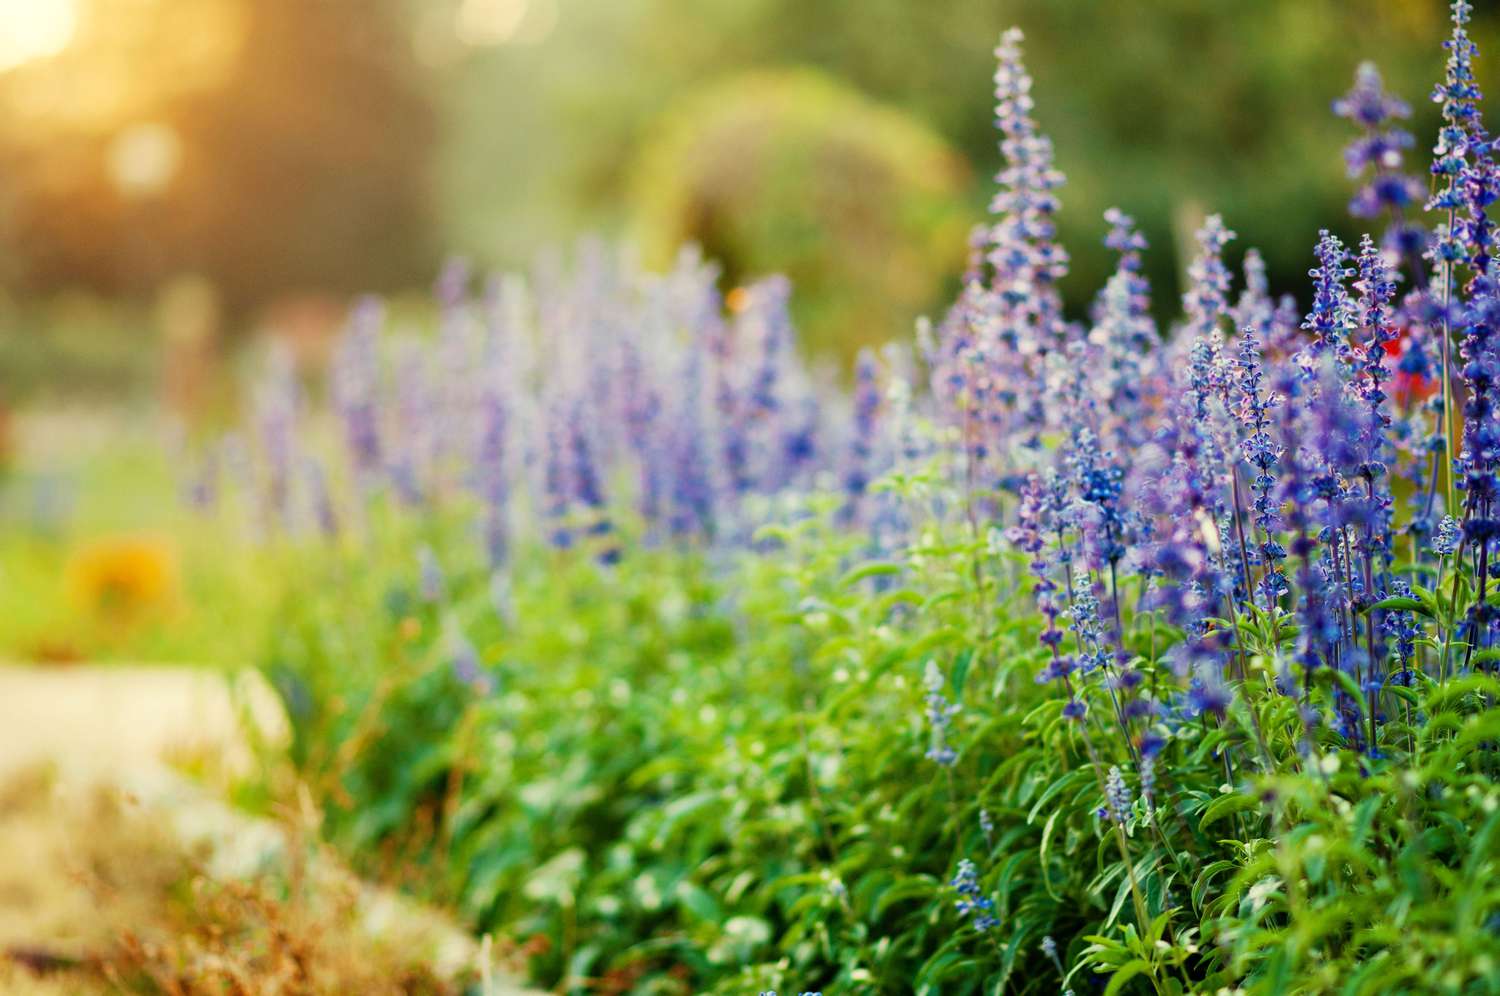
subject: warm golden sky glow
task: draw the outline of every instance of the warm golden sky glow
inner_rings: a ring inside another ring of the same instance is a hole
[[[34,61],[58,54],[72,41],[77,28],[78,12],[76,0],[0,0],[0,73]]]
[[[110,135],[158,117],[173,98],[215,87],[232,67],[244,35],[246,0],[0,0],[0,133],[10,132],[19,145],[45,145],[67,135]]]

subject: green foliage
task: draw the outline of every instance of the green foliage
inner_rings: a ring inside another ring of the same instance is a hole
[[[240,669],[254,663],[270,624],[270,614],[282,590],[277,561],[264,555],[242,528],[245,510],[232,500],[216,515],[183,508],[179,489],[193,468],[174,464],[160,443],[166,432],[159,420],[137,409],[115,408],[95,412],[76,408],[21,415],[14,420],[15,466],[0,469],[0,659],[12,661],[178,663]],[[150,589],[129,612],[111,604],[109,586],[132,578],[97,577],[100,554],[138,547],[145,551],[144,571],[160,569],[163,579],[137,578]]]
[[[1292,638],[1285,627],[1241,620],[1252,661],[1248,689],[1224,717],[1168,724],[1153,804],[1137,796],[1122,830],[1099,818],[1104,766],[1132,767],[1101,685],[1093,683],[1088,724],[1062,717],[1063,697],[1034,680],[1046,657],[1019,591],[1023,569],[988,536],[927,525],[898,559],[869,560],[857,541],[814,514],[759,533],[753,552],[699,554],[643,549],[604,569],[582,551],[525,550],[499,596],[462,532],[425,534],[447,568],[445,599],[421,601],[409,534],[299,565],[269,667],[293,711],[299,764],[325,805],[330,835],[376,872],[407,861],[409,882],[458,904],[478,927],[529,941],[535,977],[566,992],[739,993],[767,990],[892,993],[1213,992],[1223,986],[1258,993],[1496,992],[1500,954],[1500,792],[1494,784],[1497,682],[1477,675],[1390,698],[1411,722],[1386,721],[1380,759],[1343,750],[1330,731],[1308,748],[1295,702],[1268,692],[1264,650]],[[957,712],[947,736],[958,757],[948,768],[929,761],[922,673],[931,660]],[[1145,612],[1127,621],[1127,641],[1147,682],[1165,680],[1167,650],[1181,636]],[[973,860],[1000,925],[983,933],[956,913],[950,880],[961,858]],[[477,645],[494,692],[461,682],[450,665],[459,632]],[[914,510],[930,499],[937,475],[886,481]],[[1253,770],[1226,770],[1227,757],[1253,757],[1258,730],[1270,759]],[[1057,940],[1056,964],[1041,950],[1043,936]]]

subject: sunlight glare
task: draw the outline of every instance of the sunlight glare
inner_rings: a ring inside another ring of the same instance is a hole
[[[0,0],[0,72],[5,72],[33,61],[54,56],[63,50],[73,40],[78,20],[77,0]]]

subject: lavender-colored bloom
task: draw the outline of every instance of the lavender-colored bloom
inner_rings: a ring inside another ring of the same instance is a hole
[[[1141,789],[1141,796],[1144,804],[1147,817],[1151,817],[1154,811],[1154,803],[1153,798],[1156,781],[1156,754],[1146,752],[1143,748],[1138,766]]]
[[[1053,218],[1060,204],[1055,192],[1066,179],[1054,166],[1052,141],[1040,132],[1033,118],[1032,80],[1022,63],[1021,44],[1025,37],[1017,27],[1005,31],[995,52],[998,64],[995,76],[996,122],[1002,137],[1000,147],[1005,164],[996,177],[998,190],[989,207],[996,220],[988,233],[986,258],[993,271],[992,286],[1001,299],[1003,317],[1024,350],[1047,350],[1058,331],[1061,309],[1055,282],[1067,272],[1067,254],[1054,243],[1055,225]]]
[[[1193,415],[1200,423],[1209,417],[1209,399],[1215,396],[1226,398],[1230,380],[1228,362],[1224,355],[1222,322],[1229,310],[1227,297],[1231,284],[1230,274],[1222,259],[1223,248],[1236,234],[1225,227],[1221,217],[1217,214],[1209,216],[1196,234],[1199,250],[1189,268],[1189,286],[1182,297],[1186,316],[1182,337],[1188,346],[1188,384],[1193,402]]]
[[[328,539],[336,537],[339,532],[338,517],[322,466],[317,460],[308,458],[304,464],[304,478],[313,517],[321,534]]]
[[[1439,557],[1451,556],[1458,548],[1460,536],[1459,522],[1451,515],[1444,515],[1440,521],[1432,540],[1432,551]]]
[[[486,672],[482,667],[478,651],[468,639],[460,635],[454,638],[452,655],[450,660],[451,672],[458,681],[481,694],[493,694],[496,688],[496,682],[494,676]]]
[[[1416,644],[1423,634],[1422,627],[1418,624],[1416,614],[1409,611],[1391,611],[1383,613],[1382,622],[1386,637],[1394,644],[1397,658],[1404,672],[1415,658]],[[1390,582],[1389,595],[1399,597],[1412,597],[1411,587],[1404,579],[1392,578]]]
[[[1221,332],[1221,320],[1229,312],[1227,297],[1233,280],[1222,258],[1223,249],[1236,234],[1226,228],[1220,215],[1216,214],[1207,217],[1195,236],[1200,250],[1188,269],[1189,286],[1182,299],[1187,318],[1186,331],[1194,337],[1207,337],[1217,330]]]
[[[1233,309],[1231,317],[1236,328],[1253,328],[1264,336],[1268,335],[1276,320],[1276,303],[1270,296],[1265,261],[1257,248],[1251,247],[1246,250],[1242,265],[1244,282],[1242,292]]]
[[[1104,649],[1103,634],[1103,624],[1099,614],[1100,604],[1095,592],[1093,583],[1085,570],[1075,566],[1072,575],[1072,598],[1069,611],[1070,627],[1077,639],[1080,651],[1081,671],[1086,674],[1109,664],[1109,653]]]
[[[714,524],[715,493],[709,472],[707,448],[702,425],[698,417],[703,379],[703,352],[696,348],[691,350],[682,382],[680,408],[671,425],[668,442],[672,484],[670,489],[671,509],[669,520],[671,531],[678,536],[702,535],[712,531]]]
[[[1201,673],[1190,682],[1187,698],[1187,702],[1191,715],[1211,714],[1221,716],[1225,713],[1232,699],[1229,689],[1217,678]]]
[[[881,400],[878,382],[878,368],[873,351],[862,350],[855,366],[854,417],[848,467],[844,476],[845,503],[843,517],[846,522],[854,521],[869,485],[875,446],[877,421]]]
[[[483,505],[483,530],[486,551],[492,568],[498,567],[505,561],[509,545],[507,506],[510,489],[507,461],[508,411],[499,385],[491,381],[485,385],[480,397],[480,423],[474,462],[475,485]]]
[[[373,484],[381,468],[384,454],[380,425],[380,383],[379,330],[384,321],[384,307],[377,298],[367,297],[356,303],[347,328],[335,354],[332,370],[332,385],[334,400],[344,425],[346,447],[356,476],[365,487]]]
[[[1472,65],[1477,49],[1465,30],[1473,7],[1464,0],[1455,0],[1451,6],[1453,26],[1452,37],[1443,44],[1448,54],[1444,81],[1435,88],[1431,99],[1442,105],[1442,123],[1434,149],[1431,170],[1434,180],[1434,194],[1427,202],[1426,209],[1446,217],[1437,225],[1432,246],[1429,252],[1440,272],[1441,306],[1448,306],[1452,280],[1452,267],[1466,257],[1462,226],[1453,224],[1454,215],[1462,206],[1461,182],[1469,168],[1471,154],[1482,146],[1482,125],[1478,105],[1481,93],[1475,81]]]
[[[549,541],[557,549],[566,549],[573,544],[573,533],[568,520],[572,496],[571,472],[574,468],[568,458],[568,444],[574,434],[564,421],[559,408],[554,406],[547,421],[543,475],[543,510],[550,527]]]
[[[1356,391],[1367,410],[1360,435],[1361,458],[1354,470],[1355,475],[1363,478],[1366,529],[1362,541],[1370,555],[1388,556],[1390,550],[1392,502],[1387,475],[1387,451],[1391,449],[1389,432],[1392,421],[1383,387],[1388,378],[1386,345],[1398,337],[1391,305],[1395,284],[1384,256],[1365,235],[1359,255],[1357,288],[1359,295],[1356,313],[1363,332],[1361,372]]]
[[[1125,783],[1122,772],[1118,766],[1111,766],[1107,774],[1105,784],[1105,795],[1109,816],[1116,823],[1123,824],[1128,818],[1131,807],[1131,794]]]
[[[1259,336],[1253,328],[1247,327],[1241,333],[1237,360],[1239,400],[1234,415],[1246,431],[1240,444],[1242,458],[1254,469],[1251,485],[1254,496],[1252,522],[1261,535],[1260,555],[1274,568],[1285,556],[1285,550],[1274,537],[1280,524],[1279,508],[1273,496],[1276,484],[1275,469],[1283,450],[1271,436],[1272,412],[1281,403],[1276,394],[1263,392],[1264,378]],[[1279,582],[1271,581],[1270,589],[1279,588]]]
[[[1353,308],[1344,285],[1345,280],[1355,272],[1347,266],[1348,254],[1341,241],[1326,230],[1322,230],[1315,253],[1319,265],[1308,272],[1314,279],[1313,305],[1301,328],[1312,332],[1313,339],[1299,361],[1309,377],[1313,375],[1324,355],[1331,355],[1348,362],[1349,351],[1345,335],[1352,323]]]
[[[1411,112],[1407,104],[1386,92],[1379,72],[1373,63],[1365,62],[1357,68],[1354,88],[1333,104],[1334,113],[1361,128],[1361,134],[1345,148],[1345,159],[1349,178],[1363,180],[1349,207],[1350,214],[1367,219],[1387,212],[1393,220],[1383,243],[1403,256],[1416,260],[1425,244],[1425,234],[1420,227],[1406,220],[1405,212],[1423,200],[1427,188],[1420,180],[1402,172],[1404,151],[1414,144],[1413,135],[1391,122],[1408,118]]]
[[[1105,243],[1120,254],[1117,266],[1095,304],[1095,325],[1089,336],[1089,344],[1098,348],[1107,371],[1101,395],[1106,423],[1102,433],[1116,446],[1137,446],[1146,441],[1150,419],[1142,407],[1153,389],[1154,358],[1159,343],[1156,325],[1150,314],[1150,287],[1142,271],[1141,254],[1146,247],[1146,240],[1134,227],[1134,220],[1113,207],[1104,214],[1110,228]],[[1097,379],[1100,371],[1092,370],[1091,375]]]
[[[301,407],[301,394],[294,359],[288,348],[279,345],[271,350],[267,372],[256,389],[254,406],[256,433],[265,470],[263,497],[266,525],[286,527],[290,522],[294,479],[299,445],[298,426]]]

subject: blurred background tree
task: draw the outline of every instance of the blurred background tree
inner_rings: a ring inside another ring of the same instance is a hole
[[[208,274],[233,312],[292,290],[342,291],[405,286],[435,265],[436,248],[429,175],[436,120],[402,20],[381,0],[46,0],[74,13],[71,36],[57,55],[18,66],[0,78],[0,94],[9,109],[0,138],[7,188],[6,236],[10,286],[33,294],[81,286],[112,295],[138,295],[185,271]],[[30,5],[30,0],[0,0],[0,9]],[[24,26],[31,14],[0,15]]]
[[[683,243],[697,243],[722,266],[725,283],[738,286],[770,271],[787,273],[801,297],[802,341],[811,349],[849,361],[857,348],[890,339],[893,312],[905,318],[931,306],[963,266],[968,218],[963,196],[969,185],[968,167],[955,150],[916,118],[877,103],[820,73],[804,69],[759,72],[729,77],[674,106],[651,131],[636,160],[629,198],[634,208],[632,234],[651,263],[665,268]]]
[[[85,373],[137,368],[144,330],[183,307],[150,307],[186,275],[215,298],[205,309],[230,330],[259,323],[289,296],[322,295],[335,304],[354,289],[425,288],[445,249],[511,268],[587,232],[640,235],[654,254],[678,235],[700,238],[729,262],[729,281],[784,268],[801,281],[796,306],[820,347],[844,355],[857,343],[906,333],[915,314],[942,307],[969,224],[981,220],[997,155],[991,121],[992,45],[1003,26],[1025,27],[1040,119],[1069,178],[1059,224],[1075,262],[1064,290],[1080,312],[1110,263],[1100,244],[1102,210],[1115,203],[1138,217],[1155,248],[1148,261],[1163,312],[1174,308],[1184,219],[1214,209],[1267,257],[1275,287],[1302,292],[1317,226],[1352,235],[1340,150],[1349,133],[1327,110],[1363,58],[1378,61],[1392,89],[1413,103],[1419,146],[1430,145],[1436,118],[1428,96],[1442,66],[1447,5],[1439,0],[1161,0],[1147,4],[1052,0],[412,0],[0,0],[0,391],[17,394],[17,369],[66,381],[53,340],[104,342],[108,326],[126,330]],[[1476,11],[1480,84],[1500,90],[1500,14]],[[711,190],[714,225],[701,224]]]

